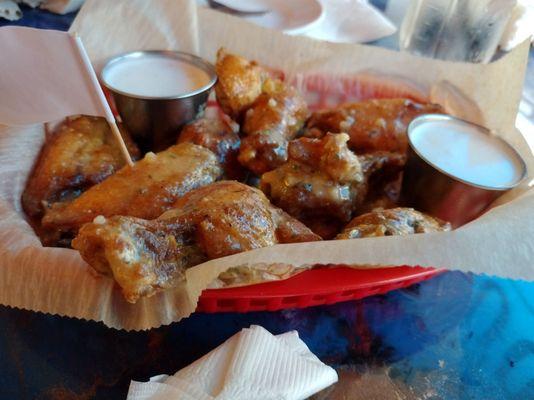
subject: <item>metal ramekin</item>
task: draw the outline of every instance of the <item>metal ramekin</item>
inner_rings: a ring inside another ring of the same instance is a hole
[[[137,51],[121,54],[110,59],[103,68],[100,74],[100,79],[102,83],[112,94],[118,112],[123,122],[143,151],[160,151],[175,143],[182,126],[193,119],[205,106],[211,89],[218,80],[213,65],[203,59],[188,53],[174,51],[152,50],[150,51]],[[210,79],[208,84],[194,91],[189,93],[166,97],[138,96],[118,90],[109,85],[106,78],[108,72],[114,64],[129,59],[139,58],[147,55],[162,55],[190,63],[203,70],[209,75]]]
[[[409,150],[404,175],[401,195],[403,204],[450,222],[453,227],[458,227],[480,216],[492,202],[506,191],[515,187],[525,178],[527,172],[525,162],[513,147],[503,140],[497,137],[516,157],[522,167],[519,178],[513,185],[505,187],[488,187],[467,182],[442,170],[420,155],[412,142],[410,133],[417,127],[425,123],[439,122],[447,121],[454,124],[467,124],[490,136],[491,132],[486,128],[448,115],[430,114],[415,118],[408,127]]]

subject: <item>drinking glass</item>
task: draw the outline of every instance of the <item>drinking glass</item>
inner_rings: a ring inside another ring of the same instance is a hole
[[[417,55],[454,61],[461,61],[477,63],[486,63],[490,61],[495,52],[515,4],[517,0],[412,0],[405,15],[400,31],[400,49]]]

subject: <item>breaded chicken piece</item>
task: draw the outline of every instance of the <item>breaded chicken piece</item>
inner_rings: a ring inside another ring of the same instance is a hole
[[[347,134],[328,134],[320,139],[300,138],[289,143],[289,161],[277,169],[262,175],[260,187],[274,203],[299,220],[306,221],[313,219],[325,219],[333,223],[337,220],[344,224],[350,220],[356,210],[362,205],[366,198],[371,177],[385,169],[398,172],[405,160],[395,153],[380,152],[375,156],[370,154],[361,159],[348,149],[347,144],[349,138]]]
[[[218,50],[215,68],[218,78],[215,89],[217,100],[223,111],[235,120],[239,121],[242,114],[257,98],[262,92],[263,82],[266,76],[266,72],[253,61],[249,61],[236,55],[228,53],[224,48]]]
[[[216,69],[218,76],[218,82],[215,88],[218,102],[223,110],[235,120],[242,124],[242,131],[243,137],[238,159],[241,164],[257,175],[271,170],[283,164],[287,159],[287,146],[289,141],[295,138],[303,126],[308,115],[308,108],[303,98],[297,91],[280,80],[270,78],[268,73],[255,63],[233,54],[227,53],[224,49],[220,49],[217,55]]]
[[[66,205],[55,206],[48,210],[43,219],[43,228],[61,232],[75,232],[85,223],[90,222],[96,217],[100,215],[107,217],[115,215],[133,216],[141,218],[152,219],[157,217],[172,206],[177,199],[194,189],[212,183],[222,175],[222,169],[214,153],[203,147],[190,143],[181,143],[157,154],[147,153],[143,159],[137,162],[132,166],[126,166],[100,184],[94,186],[72,202]]]
[[[103,118],[84,116],[68,118],[47,138],[27,182],[22,197],[22,206],[27,215],[33,218],[39,218],[53,203],[71,201],[95,184],[99,183],[122,167],[126,164],[115,138],[112,134],[107,121]],[[132,159],[137,159],[140,155],[138,149],[125,130],[121,129],[121,133]]]
[[[215,117],[201,117],[186,125],[182,130],[178,139],[178,143],[190,142],[206,148],[212,151],[217,157],[223,168],[225,179],[234,179],[239,180],[244,178],[246,171],[239,163],[237,159],[240,145],[240,138],[238,133],[239,127],[238,125],[225,116],[219,116]]]
[[[263,92],[245,113],[242,128],[243,138],[239,155],[239,162],[257,175],[270,171],[286,162],[288,157],[287,150],[289,141],[295,138],[303,126],[308,114],[307,106],[304,100],[294,88],[287,86],[282,81],[269,79],[265,82]]]
[[[392,208],[394,209],[379,210],[358,216],[352,220],[335,239],[348,239],[383,236],[404,235],[419,233],[423,233],[444,231],[448,231],[452,228],[449,223],[438,219],[417,211],[411,208]]]
[[[172,288],[183,281],[186,269],[203,261],[280,243],[289,243],[321,240],[302,224],[271,204],[261,191],[234,181],[221,181],[192,191],[175,202],[171,209],[153,221],[130,217],[117,216],[109,218],[99,217],[92,223],[84,225],[73,242],[73,246],[91,266],[99,272],[111,274],[122,289],[125,299],[135,303],[140,297],[152,295],[162,289]]]
[[[345,104],[334,108],[313,113],[307,123],[304,135],[308,137],[321,137],[329,132],[347,132],[350,138],[349,148],[359,154],[377,151],[399,152],[405,153],[408,147],[407,128],[410,122],[419,115],[444,112],[440,105],[432,104],[422,104],[406,99],[375,99],[354,103]]]

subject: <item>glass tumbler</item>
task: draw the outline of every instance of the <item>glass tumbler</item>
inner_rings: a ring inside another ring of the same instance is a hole
[[[412,0],[405,15],[400,31],[400,49],[414,54],[427,57],[455,61],[461,61],[477,63],[486,63],[490,61],[495,52],[517,0]]]

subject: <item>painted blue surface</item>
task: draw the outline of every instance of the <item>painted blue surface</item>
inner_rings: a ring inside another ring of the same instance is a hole
[[[102,324],[9,309],[0,306],[0,399],[49,399],[124,398],[130,379],[144,380],[159,373],[173,373],[211,350],[242,328],[256,323],[275,333],[296,329],[312,351],[325,362],[338,368],[367,372],[386,369],[392,381],[408,385],[416,395],[435,393],[430,399],[534,399],[534,283],[529,283],[450,272],[409,288],[361,300],[300,310],[252,313],[196,314],[181,322],[149,331],[128,333],[107,328]]]
[[[0,18],[0,27],[8,25],[25,26],[29,26],[42,29],[68,30],[76,14],[75,12],[62,15],[55,14],[44,10],[35,9],[22,5],[20,7],[24,17],[17,21],[8,21]]]
[[[106,328],[102,324],[46,315],[0,307],[0,399],[103,399],[124,398],[130,379],[143,380],[160,373],[173,373],[211,350],[242,328],[257,323],[275,333],[296,329],[307,344],[323,361],[339,369],[361,372],[386,371],[392,381],[409,387],[414,398],[439,399],[534,399],[534,283],[530,283],[451,272],[406,289],[357,301],[300,310],[243,314],[197,314],[179,323],[146,332],[127,333]],[[24,18],[19,24],[46,28],[67,29],[74,15],[60,16],[24,8]]]

